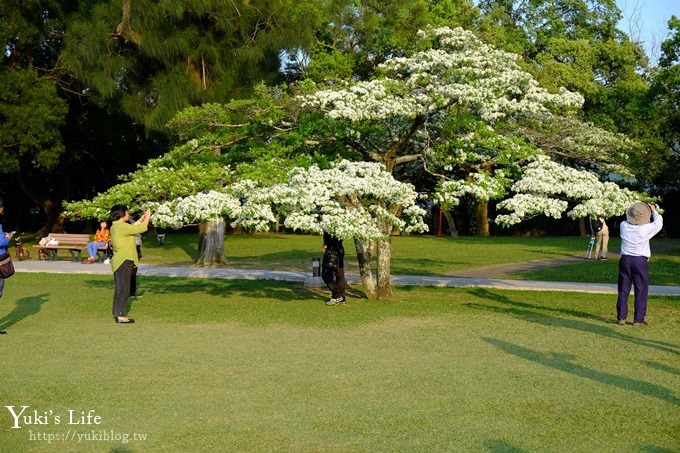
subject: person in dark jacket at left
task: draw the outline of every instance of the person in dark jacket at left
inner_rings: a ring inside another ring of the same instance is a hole
[[[345,252],[342,240],[329,234],[324,232],[323,236],[324,246],[323,244],[324,254],[322,261],[322,270],[321,275],[323,280],[331,292],[331,298],[325,305],[340,305],[346,303],[345,293],[346,283],[344,271],[344,256]]]

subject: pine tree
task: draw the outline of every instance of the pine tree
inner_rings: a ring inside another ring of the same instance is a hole
[[[126,0],[120,1],[96,1],[72,22],[67,37],[67,45],[62,57],[67,67],[108,104],[115,103],[129,116],[149,129],[160,129],[179,111],[188,106],[214,101],[226,102],[232,98],[247,97],[252,85],[263,80],[274,81],[279,75],[281,50],[296,47],[307,40],[316,9],[310,1],[299,3],[293,0],[233,0],[229,1],[207,0],[168,0],[161,2],[154,0]]]

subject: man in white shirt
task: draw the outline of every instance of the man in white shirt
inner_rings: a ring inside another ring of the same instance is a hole
[[[628,297],[633,285],[635,289],[634,302],[634,326],[647,326],[646,319],[647,301],[649,281],[648,276],[648,261],[651,254],[649,240],[663,228],[663,218],[657,211],[655,204],[648,204],[636,202],[627,211],[627,220],[622,222],[620,226],[621,244],[619,267],[617,309],[617,322],[622,325],[626,323],[628,312]],[[650,224],[650,214],[652,220]]]

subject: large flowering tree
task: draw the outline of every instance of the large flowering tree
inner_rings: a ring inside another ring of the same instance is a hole
[[[593,161],[592,149],[598,148],[597,160],[612,161],[622,145],[599,129],[567,117],[582,106],[582,96],[562,88],[550,93],[517,63],[520,56],[502,51],[484,43],[471,32],[458,28],[441,27],[418,32],[417,44],[422,50],[409,56],[394,58],[380,65],[378,77],[368,81],[352,81],[343,86],[317,90],[302,97],[304,107],[320,113],[335,123],[331,140],[341,142],[367,160],[381,162],[392,173],[398,165],[418,161],[423,162],[425,169],[439,177],[438,199],[449,206],[455,205],[461,196],[472,197],[478,204],[478,233],[488,235],[487,202],[504,196],[520,165],[538,154],[550,153],[579,161]],[[562,130],[550,129],[545,124],[570,126]],[[564,140],[555,140],[550,137],[564,135]]]
[[[583,100],[579,94],[562,89],[553,94],[539,86],[535,79],[516,63],[518,56],[497,49],[481,41],[470,31],[444,27],[418,32],[418,45],[422,50],[410,56],[391,59],[380,66],[380,73],[374,80],[353,82],[344,87],[318,90],[303,97],[303,106],[319,112],[344,127],[337,127],[333,141],[338,139],[367,159],[382,163],[392,173],[398,165],[416,161],[423,161],[427,170],[437,174],[443,181],[456,180],[472,181],[500,177],[505,186],[505,175],[494,170],[522,159],[537,152],[530,146],[518,146],[516,141],[502,139],[502,130],[492,127],[511,119],[548,115],[552,111],[566,111],[580,107]],[[466,143],[453,143],[465,137]]]
[[[399,182],[388,173],[381,164],[343,160],[330,168],[322,169],[316,166],[295,169],[290,174],[287,183],[253,190],[247,195],[237,223],[258,229],[268,229],[278,216],[285,217],[284,225],[292,229],[317,233],[326,232],[344,240],[356,239],[361,246],[357,250],[362,283],[369,298],[385,298],[391,296],[391,236],[398,232],[427,232],[427,226],[423,221],[424,210],[416,205],[417,195],[412,185]],[[374,281],[371,268],[371,249],[376,251],[376,277]]]

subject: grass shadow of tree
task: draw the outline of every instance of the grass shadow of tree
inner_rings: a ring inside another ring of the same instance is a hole
[[[647,360],[641,361],[641,363],[651,368],[659,370],[673,375],[680,376],[680,369],[675,368],[665,364]]]
[[[486,450],[493,453],[521,453],[526,451],[514,446],[503,440],[492,439],[485,442]]]
[[[575,355],[549,352],[544,353],[501,340],[482,336],[483,341],[507,353],[541,365],[610,386],[614,386],[625,390],[660,399],[674,405],[680,405],[680,400],[667,388],[641,380],[621,376],[585,367],[574,362]]]
[[[161,295],[166,294],[184,294],[189,298],[194,294],[203,294],[227,298],[231,295],[247,296],[253,298],[263,298],[279,300],[285,302],[317,300],[328,300],[329,292],[326,287],[308,287],[298,283],[275,280],[214,279],[178,279],[158,277],[143,277],[138,280],[138,294],[152,293]],[[85,281],[88,285],[98,288],[109,288],[113,293],[113,282],[99,279]],[[366,295],[360,289],[351,287],[346,290],[350,297],[365,299]]]
[[[565,328],[614,338],[638,345],[657,349],[674,354],[680,354],[680,345],[630,336],[620,332],[624,327],[617,324],[611,319],[588,312],[577,310],[531,304],[512,300],[510,297],[481,288],[470,291],[475,296],[503,304],[498,306],[484,304],[470,303],[465,304],[471,308],[509,314],[518,318],[544,326]],[[564,316],[551,316],[542,312],[556,312]],[[586,322],[582,319],[594,320],[598,323]]]

